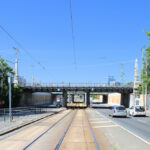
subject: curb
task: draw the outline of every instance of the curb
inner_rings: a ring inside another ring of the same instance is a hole
[[[4,135],[16,130],[31,124],[43,119],[44,119],[48,117],[59,113],[67,109],[64,109],[58,112],[55,112],[51,114],[46,115],[46,116],[36,119],[30,121],[19,125],[13,128],[7,130],[3,132],[0,132],[0,136]]]

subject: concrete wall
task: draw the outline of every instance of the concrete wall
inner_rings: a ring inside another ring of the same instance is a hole
[[[119,105],[121,104],[121,94],[119,93],[110,93],[112,94],[108,94],[108,104],[112,104]]]
[[[130,99],[129,108],[133,106],[134,104],[134,98],[133,94],[130,94]]]
[[[32,104],[35,105],[49,104],[51,103],[51,94],[49,93],[40,92],[36,92],[32,94]]]
[[[37,105],[50,104],[52,100],[51,98],[51,94],[50,93],[40,92],[37,92],[33,93],[24,93],[23,92],[22,97],[20,101],[20,106],[24,106]]]
[[[32,104],[32,93],[23,93],[21,99],[20,98],[20,102],[19,106],[27,106]]]

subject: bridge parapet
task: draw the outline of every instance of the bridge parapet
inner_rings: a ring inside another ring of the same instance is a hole
[[[106,83],[39,83],[41,84],[37,83],[32,84],[34,83],[24,83],[26,84],[22,84],[21,87],[42,87],[40,88],[46,87],[44,88],[49,87],[53,87],[51,88],[55,87],[53,88],[60,87],[87,87],[91,88],[104,87],[118,87],[122,88],[126,87],[133,88],[133,87],[125,85],[109,85]]]
[[[25,91],[28,92],[57,92],[72,91],[76,91],[93,92],[106,92],[111,93],[115,92],[120,93],[133,93],[133,87],[120,86],[114,87],[115,86],[110,86],[92,85],[94,86],[90,85],[84,86],[83,85],[77,86],[78,85],[74,86],[76,85],[72,86],[70,83],[70,85],[66,86],[68,85],[54,85],[56,86],[52,85],[29,85],[21,86],[21,87],[25,93]]]

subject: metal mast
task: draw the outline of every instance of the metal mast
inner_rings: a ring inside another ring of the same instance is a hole
[[[14,51],[15,49],[16,54],[15,67],[15,74],[14,83],[17,84],[18,84],[18,54],[19,50],[17,48],[13,47]]]

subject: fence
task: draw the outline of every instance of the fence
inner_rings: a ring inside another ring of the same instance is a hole
[[[48,113],[50,113],[53,111],[50,108],[46,107],[41,107],[33,106],[35,107],[31,106],[33,107],[26,107],[12,108],[12,112],[11,119],[13,121],[21,119],[27,117],[33,118],[33,117]],[[0,111],[0,122],[5,122],[10,120],[9,115],[9,108],[1,108]]]

